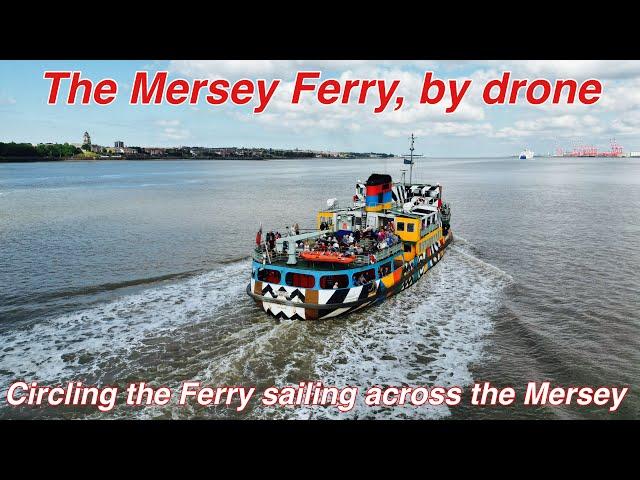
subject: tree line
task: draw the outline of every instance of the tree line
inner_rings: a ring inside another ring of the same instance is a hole
[[[61,144],[39,144],[35,147],[29,143],[14,143],[16,142],[6,143],[0,142],[0,157],[70,157],[82,153],[80,149],[67,143]]]

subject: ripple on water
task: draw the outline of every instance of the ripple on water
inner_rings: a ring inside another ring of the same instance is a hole
[[[47,384],[80,379],[88,383],[120,383],[145,380],[177,388],[182,381],[196,379],[211,385],[254,385],[260,390],[272,385],[296,384],[301,381],[318,380],[328,385],[361,387],[362,392],[371,385],[466,385],[472,382],[469,365],[482,359],[486,334],[492,330],[491,314],[497,307],[503,287],[511,281],[510,276],[454,246],[441,262],[415,285],[379,306],[347,317],[323,322],[275,321],[256,308],[244,295],[249,263],[244,261],[224,265],[210,272],[171,284],[152,288],[82,311],[45,321],[0,339],[5,348],[0,353],[2,390],[12,378],[31,378]],[[227,408],[201,409],[171,405],[134,410],[120,405],[108,417],[181,418],[192,416],[219,417],[229,416],[267,418],[346,418],[438,418],[450,414],[446,407],[371,409],[360,401],[351,412],[344,414],[332,408],[256,408],[255,399],[252,408],[239,416]]]

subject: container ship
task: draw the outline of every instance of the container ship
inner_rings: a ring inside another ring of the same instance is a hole
[[[356,182],[352,204],[341,208],[335,199],[328,199],[326,208],[316,214],[316,228],[302,232],[295,224],[282,236],[270,231],[263,236],[262,225],[256,236],[256,247],[253,253],[251,280],[246,290],[260,308],[279,319],[317,320],[337,317],[378,304],[413,285],[442,259],[446,249],[453,242],[453,234],[450,228],[451,208],[447,203],[443,203],[442,185],[418,183],[406,182],[394,183],[390,175],[372,173],[365,182]],[[412,136],[410,165],[413,165],[413,136]]]

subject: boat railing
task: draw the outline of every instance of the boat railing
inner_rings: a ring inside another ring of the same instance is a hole
[[[425,226],[427,227],[421,230],[421,237],[423,237],[428,234],[437,229],[441,225],[438,223],[432,223],[432,224]]]
[[[377,250],[373,253],[368,253],[359,255],[355,255],[355,261],[347,265],[347,268],[364,266],[370,264],[372,259],[371,255],[375,256],[375,261],[378,262],[389,257],[394,256],[403,252],[403,247],[402,242]],[[254,249],[252,256],[255,261],[260,263],[275,264],[286,264],[289,257],[288,253],[279,253],[271,250],[267,252],[262,245],[260,248]],[[298,259],[303,250],[298,248],[295,255]]]

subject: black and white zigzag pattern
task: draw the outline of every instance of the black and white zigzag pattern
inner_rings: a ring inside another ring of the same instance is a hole
[[[280,286],[276,289],[273,288],[271,284],[265,283],[262,288],[262,295],[265,296],[269,295],[273,298],[278,298],[282,296],[277,293],[284,293],[286,299],[291,301],[295,299],[295,298],[299,298],[301,302],[305,302],[305,297],[304,293],[300,290],[296,288],[291,289],[287,290],[284,286]]]

